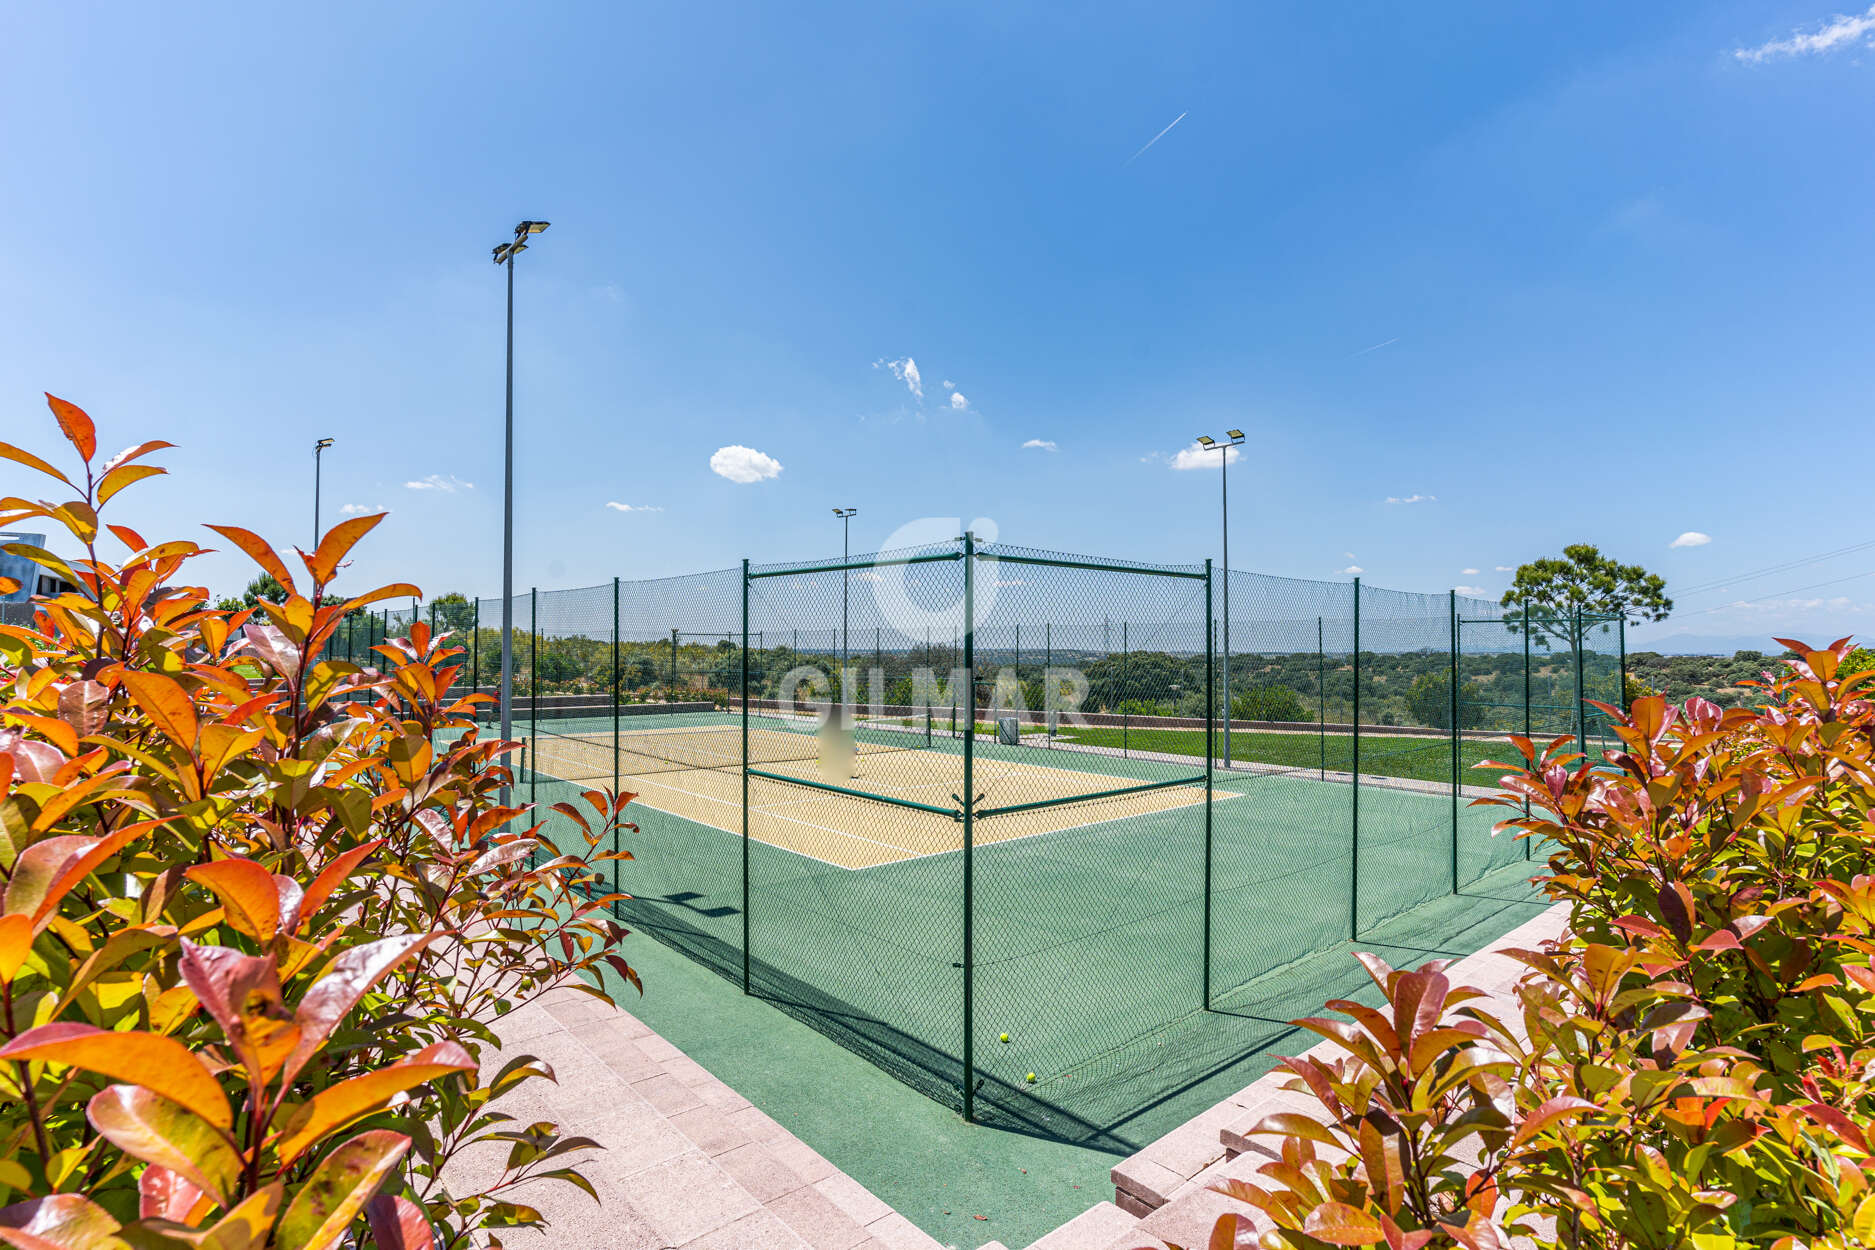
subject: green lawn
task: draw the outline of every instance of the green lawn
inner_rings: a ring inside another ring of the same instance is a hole
[[[1231,742],[1232,760],[1344,772],[1352,770],[1352,735],[1234,731]],[[1431,781],[1450,781],[1450,744],[1447,738],[1363,735],[1361,741],[1361,773]],[[1065,727],[1056,740],[1060,742],[1203,757],[1205,733],[1200,729]],[[1516,750],[1506,742],[1463,741],[1461,763],[1464,769],[1486,760],[1515,760]],[[1467,785],[1494,785],[1495,777],[1488,773],[1469,773],[1462,778]],[[1216,749],[1222,759],[1223,743],[1221,730],[1216,737]],[[994,726],[983,725],[983,731],[994,732]]]

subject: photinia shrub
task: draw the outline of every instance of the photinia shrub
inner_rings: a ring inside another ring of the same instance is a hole
[[[520,1183],[548,1176],[593,1191],[567,1157],[593,1143],[560,1136],[551,1124],[517,1124],[498,1106],[503,1094],[552,1072],[527,1055],[484,1074],[477,1061],[500,1015],[559,985],[606,997],[582,976],[604,962],[632,982],[599,868],[630,855],[617,847],[629,797],[596,790],[561,808],[583,831],[582,846],[551,846],[525,807],[501,806],[512,743],[480,739],[471,716],[480,696],[452,697],[460,651],[419,623],[366,667],[331,658],[325,650],[344,612],[416,591],[399,583],[333,602],[330,588],[348,554],[382,517],[345,520],[299,557],[300,578],[260,536],[233,526],[210,526],[279,585],[279,601],[227,610],[179,578],[202,548],[188,540],[153,541],[100,515],[119,491],[163,471],[146,458],[172,444],[148,441],[98,465],[94,423],[76,405],[47,398],[83,469],[78,477],[4,442],[0,455],[54,482],[59,500],[0,499],[0,527],[34,517],[60,525],[85,554],[69,562],[44,549],[10,546],[79,588],[36,603],[33,625],[0,627],[0,1242],[24,1250],[109,1247],[309,1250],[372,1241],[387,1250],[494,1243],[491,1228],[540,1223],[539,1212],[505,1196]],[[458,1194],[444,1181],[445,1164],[473,1143],[507,1142],[509,1167],[486,1188]],[[115,564],[100,549],[108,542],[129,549]]]
[[[1364,956],[1385,1006],[1328,1003],[1335,1016],[1297,1022],[1333,1042],[1340,1059],[1283,1061],[1322,1113],[1268,1116],[1257,1129],[1280,1142],[1281,1160],[1220,1188],[1262,1212],[1267,1247],[1425,1246],[1642,1247],[1842,1247],[1875,1245],[1875,704],[1875,673],[1850,664],[1847,638],[1820,650],[1780,639],[1795,655],[1758,687],[1761,707],[1725,710],[1698,698],[1676,708],[1655,695],[1609,711],[1622,747],[1591,761],[1562,737],[1544,747],[1513,737],[1521,762],[1502,766],[1504,792],[1479,802],[1512,810],[1503,826],[1550,848],[1545,890],[1570,906],[1569,936],[1542,949],[1507,951],[1527,967],[1511,1011],[1492,1011],[1446,978],[1443,961],[1406,973]],[[1231,1245],[1237,1216],[1220,1225],[1214,1245]]]

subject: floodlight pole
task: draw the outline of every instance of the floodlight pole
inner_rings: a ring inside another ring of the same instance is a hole
[[[511,740],[513,598],[513,495],[514,261],[519,252],[527,247],[526,238],[547,228],[547,222],[523,221],[515,229],[513,241],[494,248],[494,262],[507,269],[506,359],[504,439],[502,597],[500,704],[500,732],[502,741]],[[503,786],[500,800],[503,806],[509,805],[509,788]]]
[[[1201,435],[1198,442],[1204,450],[1215,450],[1222,453],[1221,474],[1222,563],[1223,599],[1222,647],[1223,767],[1229,769],[1233,767],[1231,744],[1231,722],[1232,716],[1230,674],[1230,585],[1228,551],[1228,474],[1229,452],[1244,441],[1243,433],[1234,430],[1227,432],[1228,441],[1220,442]]]
[[[314,527],[313,546],[316,551],[321,538],[320,515],[321,485],[321,463],[323,450],[331,446],[334,440],[328,437],[317,440],[314,447],[315,457]]]

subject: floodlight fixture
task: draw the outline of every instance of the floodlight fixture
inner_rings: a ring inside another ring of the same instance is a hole
[[[1201,435],[1196,438],[1198,443],[1208,448],[1215,444],[1215,440],[1209,436]]]
[[[1243,431],[1236,429],[1230,429],[1225,433],[1235,442],[1240,442],[1244,440],[1245,436]]]

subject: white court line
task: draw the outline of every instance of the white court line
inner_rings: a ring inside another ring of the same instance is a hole
[[[775,818],[840,838],[845,838],[895,851],[906,860],[922,858],[949,852],[924,852],[911,849],[889,842],[870,838],[845,830],[832,828],[796,817],[789,816],[768,806],[756,810],[771,813]],[[621,775],[621,782],[644,783],[691,799],[739,810],[741,801],[721,799],[667,783],[655,781],[645,776],[633,776]],[[775,847],[847,871],[862,871],[866,867],[878,867],[884,865],[868,865],[858,868],[828,860],[816,855],[787,846]],[[697,821],[732,837],[741,837],[739,833],[707,822]],[[659,808],[652,804],[653,808],[667,814],[685,818],[682,813]],[[805,797],[794,802],[803,803],[817,800]],[[569,782],[556,778],[564,784],[580,784]]]

